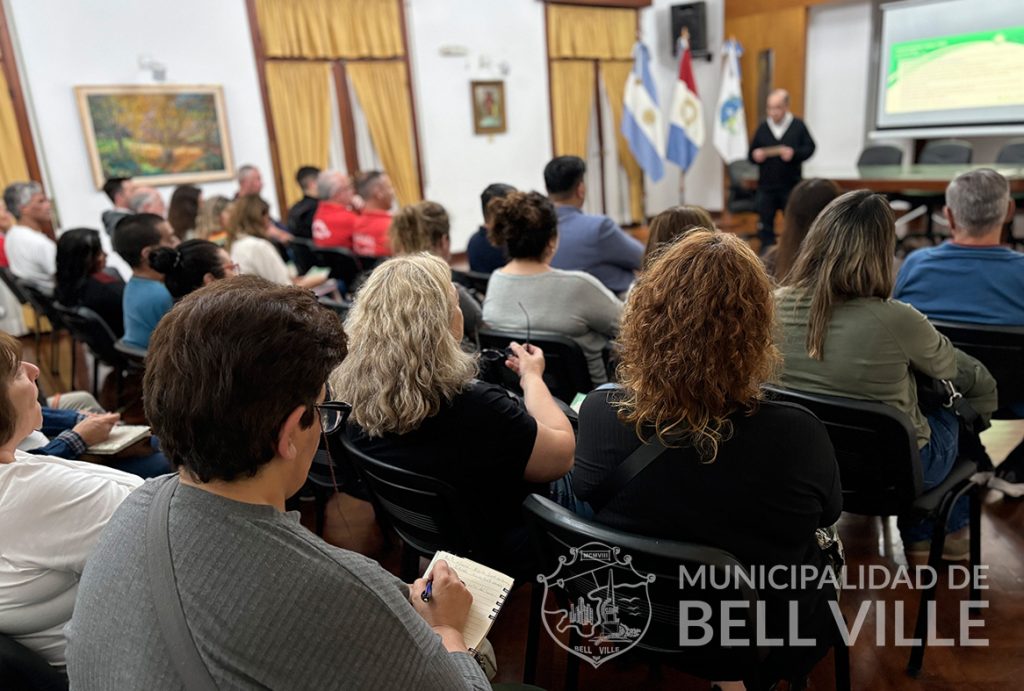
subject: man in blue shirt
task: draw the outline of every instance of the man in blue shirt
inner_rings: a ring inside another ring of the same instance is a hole
[[[935,247],[919,250],[909,255],[898,273],[893,297],[910,304],[932,319],[979,324],[1024,326],[1024,255],[1000,244],[1003,226],[1013,215],[1015,208],[1006,178],[992,169],[978,169],[958,175],[947,187],[944,214],[951,230],[952,240]]]
[[[978,169],[958,175],[947,187],[944,214],[950,227],[953,239],[937,247],[919,250],[909,255],[899,272],[894,290],[894,298],[908,302],[931,319],[991,325],[1024,326],[1024,255],[1000,244],[1003,226],[1013,217],[1015,208],[1007,180],[993,169]],[[988,485],[1016,498],[1024,495],[1024,443],[1016,447],[996,470]],[[1024,402],[1019,402],[1011,407],[1015,414],[1024,416]]]
[[[495,183],[488,186],[481,195],[481,201],[484,220],[484,224],[472,235],[468,243],[467,252],[468,263],[471,271],[489,274],[505,265],[509,261],[504,246],[498,247],[492,244],[487,236],[494,216],[488,210],[488,205],[493,198],[503,198],[516,190],[513,186],[500,183]]]
[[[586,194],[584,178],[586,167],[583,160],[575,156],[559,156],[549,162],[544,170],[545,184],[550,198],[555,204],[558,217],[558,248],[551,261],[551,267],[569,270],[581,270],[591,274],[617,295],[624,295],[635,278],[635,271],[641,267],[644,248],[641,243],[624,232],[613,220],[606,216],[585,214],[581,211]]]
[[[131,266],[132,276],[125,288],[123,296],[123,310],[125,331],[123,340],[126,344],[139,348],[147,349],[151,334],[162,317],[173,306],[173,299],[163,283],[164,276],[149,266],[149,254],[158,247],[175,247],[179,242],[170,225],[159,215],[142,213],[126,217],[117,224],[113,240],[114,249]]]

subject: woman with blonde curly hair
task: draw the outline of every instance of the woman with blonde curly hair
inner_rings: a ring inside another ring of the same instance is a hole
[[[474,557],[508,572],[525,573],[531,558],[521,517],[521,504],[526,495],[566,475],[572,467],[575,441],[571,425],[543,383],[544,356],[538,347],[513,344],[506,365],[518,374],[525,397],[521,400],[499,387],[478,381],[475,357],[460,350],[463,320],[448,266],[437,256],[421,253],[392,258],[376,268],[359,291],[346,321],[349,355],[331,377],[332,391],[353,406],[348,433],[357,447],[383,462],[444,480],[456,487],[467,522],[485,526],[489,534]]]
[[[581,408],[574,484],[579,498],[592,504],[597,522],[647,536],[693,542],[727,550],[749,567],[825,566],[815,540],[815,529],[833,524],[842,512],[838,469],[826,430],[817,418],[799,406],[762,400],[762,385],[772,379],[781,359],[773,343],[774,309],[773,286],[755,254],[740,238],[697,228],[661,250],[634,285],[622,319],[618,373],[621,388],[603,387],[589,394]],[[820,641],[820,645],[795,651],[776,648],[768,660],[779,677],[805,672],[827,650],[829,625],[834,627],[826,600],[835,593],[814,589],[796,592],[760,591],[766,603],[766,626],[770,636],[785,636],[788,629],[788,600],[799,600],[799,631]],[[644,444],[662,445],[662,452],[630,481],[617,485],[607,478]]]

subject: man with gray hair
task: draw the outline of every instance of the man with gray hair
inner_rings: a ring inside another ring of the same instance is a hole
[[[154,187],[136,187],[129,199],[129,208],[133,214],[146,213],[151,213],[166,219],[166,206],[159,192]]]
[[[980,324],[1024,326],[1024,255],[1000,244],[1003,227],[1013,216],[1015,208],[1006,179],[994,170],[984,168],[961,173],[946,188],[944,214],[952,232],[952,239],[938,246],[916,251],[908,256],[899,271],[893,295],[896,299],[907,302],[932,319]]]
[[[17,223],[6,232],[5,249],[12,273],[47,296],[51,296],[54,292],[56,268],[56,243],[43,230],[45,224],[50,221],[51,204],[37,182],[16,182],[8,186],[3,193],[4,202]]]
[[[353,206],[356,202],[353,183],[348,175],[339,171],[329,170],[320,173],[317,178],[317,195],[320,200],[312,224],[313,242],[320,247],[335,247],[353,249],[353,233],[358,216]]]

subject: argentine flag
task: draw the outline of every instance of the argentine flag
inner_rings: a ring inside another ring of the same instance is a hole
[[[624,110],[621,130],[637,163],[653,181],[658,181],[664,176],[663,160],[665,147],[664,129],[654,83],[649,67],[649,54],[647,48],[638,41],[634,47],[634,65],[625,85],[624,98]]]
[[[705,139],[703,108],[698,95],[693,74],[691,53],[688,41],[684,38],[680,39],[681,55],[679,65],[679,74],[673,96],[666,154],[666,158],[676,164],[684,171],[690,167]]]

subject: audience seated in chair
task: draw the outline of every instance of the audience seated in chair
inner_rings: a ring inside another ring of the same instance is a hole
[[[132,193],[129,199],[129,209],[132,214],[153,214],[162,218],[166,218],[167,207],[162,197],[158,191],[152,187],[140,186],[132,187]]]
[[[197,239],[206,239],[222,247],[226,245],[227,239],[227,228],[229,224],[231,215],[231,200],[221,195],[216,195],[209,198],[203,198],[197,219],[196,235]]]
[[[429,252],[450,263],[451,259],[450,242],[450,224],[448,214],[442,205],[428,201],[404,207],[393,217],[389,232],[389,242],[396,256],[421,252]],[[470,341],[474,340],[482,320],[482,309],[480,304],[463,285],[455,283],[463,318],[465,335]]]
[[[239,165],[236,177],[239,185],[238,190],[234,198],[235,201],[245,197],[254,196],[259,198],[263,188],[262,176],[260,170],[252,164]],[[266,229],[265,236],[270,240],[284,247],[289,244],[292,236],[287,227],[276,219],[271,218],[268,211],[270,223]]]
[[[164,284],[174,300],[177,301],[197,289],[221,279],[234,277],[237,273],[237,266],[225,250],[206,240],[194,239],[183,242],[175,248],[159,247],[150,256],[150,265],[164,276]]]
[[[504,197],[517,190],[512,186],[500,183],[494,183],[485,188],[481,195],[481,202],[484,222],[470,238],[467,247],[467,259],[471,271],[488,274],[505,265],[508,260],[507,252],[504,247],[492,244],[489,238],[489,233],[493,223],[493,215],[489,209],[489,204],[492,199]]]
[[[194,185],[180,185],[172,193],[168,210],[167,219],[180,241],[184,241],[196,237],[197,219],[202,200],[202,191]]]
[[[596,522],[641,535],[702,544],[729,551],[748,567],[824,568],[825,561],[815,539],[815,530],[837,522],[842,506],[838,470],[826,429],[812,414],[798,406],[762,400],[761,386],[772,378],[781,358],[773,343],[774,309],[771,283],[753,251],[734,235],[695,229],[658,252],[631,290],[618,339],[620,388],[604,387],[590,393],[582,405],[574,482],[580,499],[591,502]],[[789,627],[789,600],[799,602],[799,630],[817,641],[811,648],[774,648],[766,665],[779,678],[805,674],[830,646],[834,625],[827,601],[836,598],[833,588],[818,589],[816,583],[805,590],[764,590],[767,634],[784,637]],[[630,481],[608,491],[605,484],[616,469],[646,443],[664,443],[665,450]]]
[[[322,276],[301,276],[292,278],[287,266],[268,236],[269,229],[273,227],[269,212],[269,205],[257,195],[245,195],[233,201],[230,224],[228,228],[228,241],[227,248],[240,273],[256,275],[279,285],[295,285],[306,288],[312,288],[323,283],[326,279]]]
[[[302,166],[297,170],[295,179],[303,194],[303,198],[290,208],[287,215],[287,226],[293,236],[312,240],[312,224],[319,205],[318,186],[318,177],[321,169],[311,166]]]
[[[89,228],[76,228],[63,232],[57,243],[55,297],[59,303],[67,307],[83,306],[93,310],[102,318],[117,338],[124,336],[123,299],[125,284],[117,273],[106,268],[107,255],[102,246],[100,232]]]
[[[379,171],[371,171],[359,174],[356,179],[356,191],[364,203],[353,229],[353,250],[359,257],[373,258],[389,257],[392,253],[388,240],[388,231],[391,221],[391,210],[394,203],[395,193],[389,175]]]
[[[108,197],[113,205],[112,209],[105,210],[101,216],[102,225],[100,239],[103,250],[107,255],[107,264],[109,268],[117,273],[124,282],[130,280],[132,272],[130,266],[114,251],[112,238],[118,222],[125,217],[133,213],[129,206],[130,202],[135,190],[134,184],[131,178],[117,177],[110,177],[104,183],[102,190]]]
[[[132,266],[133,276],[125,287],[123,295],[124,342],[131,346],[143,349],[147,348],[151,333],[165,313],[172,307],[173,300],[163,282],[163,276],[151,266],[149,260],[151,253],[159,247],[176,247],[179,242],[170,225],[157,214],[141,213],[126,217],[119,222],[114,235],[115,250]]]
[[[538,192],[516,192],[490,202],[494,217],[491,233],[492,241],[507,246],[510,262],[491,275],[483,310],[484,322],[493,328],[523,332],[530,330],[563,334],[576,340],[586,355],[592,380],[596,385],[608,381],[602,351],[617,330],[623,303],[590,273],[552,268],[552,257],[556,255],[560,241],[558,216],[552,203]]]
[[[533,491],[548,493],[547,484],[565,477],[571,468],[575,442],[571,425],[543,383],[544,356],[540,349],[513,344],[506,365],[519,375],[524,394],[523,401],[499,387],[476,380],[477,364],[474,357],[462,351],[463,320],[448,266],[438,257],[424,253],[392,258],[377,268],[360,290],[346,322],[349,338],[349,356],[331,377],[332,390],[352,405],[351,439],[357,448],[382,462],[441,479],[459,491],[466,521],[487,532],[478,554],[489,566],[531,578],[531,558],[520,508],[524,498]],[[561,497],[567,494],[562,479],[555,489]]]
[[[316,189],[319,202],[311,221],[311,236],[316,246],[341,248],[353,250],[353,234],[359,217],[355,206],[362,201],[357,201],[353,184],[349,176],[339,171],[329,170],[320,173],[316,180]]]
[[[635,271],[641,268],[644,248],[640,242],[628,235],[608,216],[585,214],[582,209],[586,194],[584,178],[586,166],[583,160],[575,156],[560,156],[549,162],[544,171],[546,189],[552,201],[556,204],[560,245],[551,262],[552,266],[559,269],[584,271],[592,275],[616,295],[624,295],[635,278]]]
[[[703,207],[683,205],[669,208],[656,215],[650,222],[648,230],[648,240],[645,248],[643,264],[645,268],[651,263],[658,253],[672,243],[681,235],[691,230],[698,228],[709,230],[715,230],[715,224],[709,213]]]
[[[12,274],[47,296],[52,296],[55,288],[56,260],[56,244],[43,230],[45,224],[50,221],[51,204],[37,182],[18,182],[8,185],[3,194],[7,209],[16,220],[15,224],[6,231],[4,249]]]
[[[783,283],[794,262],[802,244],[814,220],[829,203],[841,194],[841,189],[831,180],[817,178],[800,181],[790,193],[784,211],[782,236],[777,244],[773,244],[763,253],[761,257],[767,272],[779,283]]]
[[[0,333],[0,466],[0,554],[0,630],[44,657],[52,666],[63,669],[65,660],[64,625],[70,620],[80,576],[105,524],[126,496],[143,481],[139,478],[108,467],[54,457],[30,454],[18,449],[16,445],[43,424],[35,381],[39,374],[38,368],[21,360],[20,344],[8,334]]]
[[[945,407],[926,413],[919,408],[915,375],[951,381],[980,415],[989,416],[996,408],[995,380],[978,361],[956,349],[915,308],[890,298],[893,284],[893,258],[896,240],[893,214],[884,196],[863,190],[844,194],[828,205],[814,221],[785,284],[777,292],[780,346],[785,360],[781,385],[793,389],[882,402],[893,406],[910,416],[916,430],[926,490],[945,480],[957,457],[959,428],[956,416]],[[944,553],[951,560],[965,559],[969,550],[965,531],[969,518],[965,497],[951,513]],[[913,523],[901,516],[900,528],[907,553],[927,555],[932,527],[926,523]]]
[[[355,688],[490,689],[481,669],[467,651],[461,632],[472,598],[447,564],[433,570],[432,600],[423,602],[424,579],[407,586],[365,557],[331,546],[301,526],[296,516],[285,512],[285,501],[303,485],[321,437],[343,425],[348,405],[324,400],[327,375],[345,358],[346,341],[340,320],[307,290],[278,286],[250,275],[213,283],[182,300],[157,328],[149,351],[144,394],[146,412],[179,473],[148,481],[127,500],[105,531],[81,579],[75,613],[68,630],[68,673],[72,687],[86,691],[104,688],[177,689],[189,686],[179,669],[207,678],[209,687],[328,688],[341,684]],[[185,613],[183,641],[166,641],[156,605],[168,598]],[[165,571],[152,571],[147,559],[154,554],[170,561]],[[179,655],[188,649],[201,661],[191,668]],[[147,523],[155,510],[167,521],[153,530]]]

